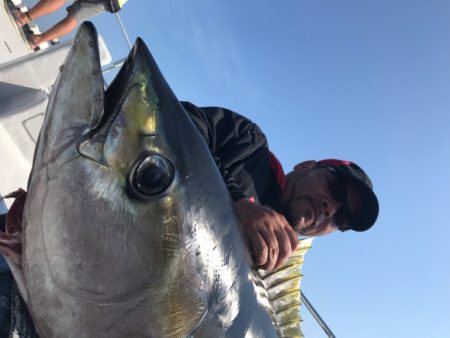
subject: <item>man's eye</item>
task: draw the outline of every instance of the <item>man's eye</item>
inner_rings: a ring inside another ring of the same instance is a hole
[[[348,209],[344,204],[343,206],[342,206],[338,209],[334,215],[334,219],[335,223],[339,230],[344,231],[349,230],[348,223],[350,220],[351,215]]]
[[[346,202],[347,194],[347,188],[346,183],[344,179],[337,175],[333,175],[333,176],[329,183],[329,188],[331,195],[332,198],[336,201],[344,203]]]

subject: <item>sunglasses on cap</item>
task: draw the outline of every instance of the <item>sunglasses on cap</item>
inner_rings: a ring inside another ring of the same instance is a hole
[[[335,213],[333,217],[336,227],[341,231],[346,231],[351,229],[348,223],[351,223],[352,215],[347,203],[347,183],[345,177],[339,174],[334,167],[322,164],[317,167],[322,167],[327,169],[331,174],[331,178],[328,183],[330,192],[333,199],[342,204]]]

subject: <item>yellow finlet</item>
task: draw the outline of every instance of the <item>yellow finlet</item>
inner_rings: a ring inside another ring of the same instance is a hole
[[[280,338],[302,338],[303,336],[300,326],[302,320],[300,314],[301,297],[300,286],[300,282],[303,276],[301,273],[301,268],[303,264],[305,254],[311,246],[313,238],[300,240],[300,247],[292,254],[284,265],[275,271],[258,270],[257,274],[265,291],[267,297],[274,322],[276,324]]]

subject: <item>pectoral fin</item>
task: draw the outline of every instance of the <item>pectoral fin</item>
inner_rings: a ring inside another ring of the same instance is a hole
[[[5,256],[5,258],[12,273],[16,284],[22,297],[22,298],[27,305],[28,303],[28,295],[26,286],[25,281],[24,273],[22,267],[14,263],[9,257]]]

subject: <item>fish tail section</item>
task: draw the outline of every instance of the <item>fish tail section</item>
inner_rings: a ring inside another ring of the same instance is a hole
[[[277,327],[280,338],[299,338],[303,337],[301,326],[302,319],[300,313],[301,299],[300,282],[302,278],[301,269],[304,262],[304,256],[311,246],[312,238],[301,240],[299,248],[292,254],[284,265],[275,271],[270,271],[258,270],[257,273],[261,280],[261,284],[265,290],[273,319]]]

